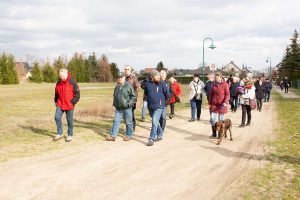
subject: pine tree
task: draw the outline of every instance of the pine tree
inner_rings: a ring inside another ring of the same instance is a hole
[[[281,66],[279,70],[280,72],[280,78],[283,79],[283,77],[287,76],[288,77],[291,79],[299,79],[300,77],[300,46],[298,42],[298,39],[299,35],[297,31],[298,30],[295,30],[291,39],[291,44],[285,49],[285,53],[283,58],[281,62]]]
[[[54,61],[53,65],[56,70],[57,78],[58,79],[59,79],[58,74],[59,76],[59,70],[62,69],[66,68],[66,66],[62,58],[59,56],[58,59],[54,60]]]
[[[99,61],[99,69],[100,81],[103,82],[108,82],[112,81],[112,75],[110,65],[108,59],[105,55],[102,55],[100,60]]]
[[[70,61],[68,65],[68,69],[74,78],[79,82],[89,82],[90,80],[89,63],[84,59],[82,55],[80,55],[77,53],[76,52]]]
[[[97,59],[95,52],[93,52],[93,54],[88,57],[88,64],[90,73],[90,77],[93,82],[98,82],[100,77],[99,74],[99,67]]]
[[[19,82],[19,81],[16,69],[15,68],[15,61],[14,56],[10,55],[7,56],[5,53],[3,53],[0,58],[0,83],[3,84],[18,84]]]
[[[33,66],[30,72],[31,74],[30,78],[29,78],[31,82],[38,83],[42,83],[43,81],[42,71],[41,70],[38,62],[35,62],[33,65]]]
[[[161,60],[157,65],[156,70],[159,71],[166,69],[164,67],[164,65],[162,61]]]
[[[114,79],[116,79],[120,71],[119,68],[118,68],[116,63],[111,63],[110,65],[111,73]]]
[[[58,80],[57,78],[57,74],[56,70],[53,66],[52,67],[48,61],[44,66],[43,70],[42,68],[43,78],[44,82],[51,83],[53,83],[57,81]]]

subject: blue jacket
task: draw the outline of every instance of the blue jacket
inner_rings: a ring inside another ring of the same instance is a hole
[[[270,92],[272,89],[272,85],[269,81],[269,83],[265,82],[264,84],[265,90],[266,92]]]
[[[146,82],[144,86],[145,95],[147,96],[147,101],[148,109],[153,111],[158,109],[162,109],[165,107],[166,101],[166,100],[170,98],[170,93],[168,88],[166,84],[161,82],[157,83],[152,82],[154,81],[148,81],[150,82]]]
[[[212,88],[212,83],[214,82],[209,80],[205,83],[204,90],[206,93],[207,98],[208,100],[211,94]]]

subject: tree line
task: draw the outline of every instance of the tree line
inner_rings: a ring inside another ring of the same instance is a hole
[[[60,69],[65,68],[71,73],[73,78],[80,82],[110,82],[117,77],[119,73],[119,69],[116,63],[110,63],[107,57],[103,54],[99,59],[94,52],[85,59],[81,54],[75,53],[71,59],[67,63],[60,57],[54,60],[53,64],[48,61],[43,65],[37,62],[34,62],[30,70],[31,75],[29,78],[30,82],[39,83],[45,82],[50,83],[56,82],[58,79],[58,74]],[[18,84],[19,82],[18,74],[15,68],[15,59],[13,55],[6,55],[4,52],[0,57],[0,84]]]
[[[300,46],[298,40],[299,34],[296,29],[292,35],[291,42],[287,47],[286,47],[282,61],[279,64],[279,76],[280,80],[284,79],[284,77],[288,77],[290,81],[291,80],[296,80],[300,79]]]

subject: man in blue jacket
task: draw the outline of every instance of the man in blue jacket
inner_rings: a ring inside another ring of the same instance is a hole
[[[163,137],[163,131],[160,125],[159,121],[162,117],[165,106],[166,99],[170,98],[170,93],[165,83],[164,85],[160,79],[160,73],[156,70],[155,70],[151,72],[151,76],[152,80],[148,82],[144,85],[144,90],[147,97],[147,102],[149,113],[152,119],[152,127],[151,129],[149,141],[147,145],[151,147],[154,143],[154,141],[160,141]]]
[[[271,90],[272,90],[272,85],[269,79],[266,79],[266,82],[264,83],[265,91],[265,97],[264,102],[269,102]]]

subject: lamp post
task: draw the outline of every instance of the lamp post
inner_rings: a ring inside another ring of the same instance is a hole
[[[269,68],[270,72],[269,76],[271,77],[269,77],[271,82],[272,80],[272,72],[271,61],[271,57],[267,57],[266,63],[270,63],[270,70]]]
[[[204,54],[205,56],[204,52],[205,48],[204,50],[204,45],[206,40],[211,40],[211,45],[208,47],[212,49],[216,48],[216,47],[213,42],[213,39],[209,37],[208,37],[204,39],[203,42],[203,55],[202,70],[202,80],[204,83]]]

